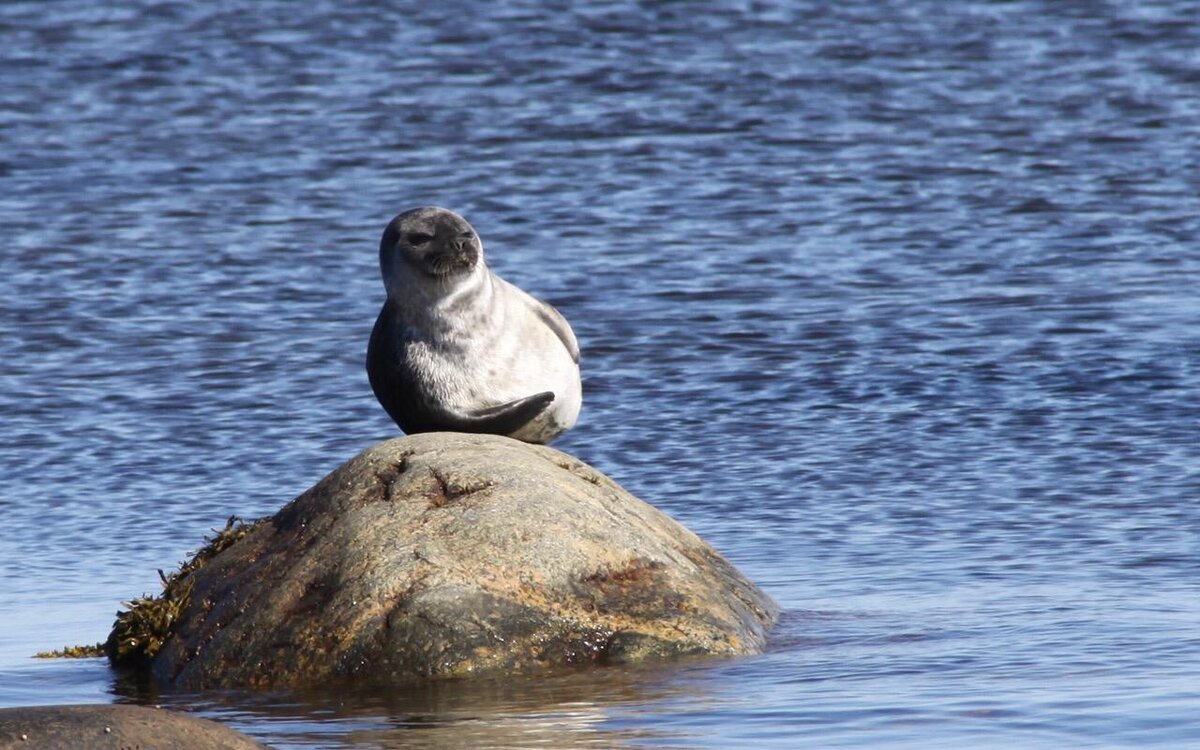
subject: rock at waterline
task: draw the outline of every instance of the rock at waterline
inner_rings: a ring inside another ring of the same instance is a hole
[[[274,515],[223,537],[168,582],[165,608],[150,618],[170,622],[170,631],[150,637],[132,635],[119,618],[107,646],[115,662],[139,662],[161,682],[190,688],[296,686],[330,683],[344,679],[389,684],[468,675],[532,672],[584,664],[631,663],[691,654],[737,655],[760,652],[777,611],[773,602],[700,538],[590,467],[559,451],[488,434],[427,433],[381,442],[346,463]],[[131,648],[139,636],[155,645],[147,653]]]
[[[67,705],[0,709],[0,750],[16,749],[23,750],[93,750],[138,748],[142,750],[257,750],[265,747],[247,736],[216,722],[160,709],[128,705]]]

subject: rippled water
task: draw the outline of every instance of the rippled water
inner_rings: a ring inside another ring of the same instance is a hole
[[[0,706],[152,699],[221,719],[277,747],[1184,747],[1200,745],[1200,33],[1193,2],[1071,2],[365,3],[7,2],[0,7],[0,432]],[[31,662],[33,651],[104,638],[120,600],[158,589],[156,568],[169,568],[230,515],[267,515],[362,448],[396,431],[371,395],[361,363],[382,292],[376,269],[377,236],[394,212],[427,202],[457,208],[477,226],[500,273],[558,305],[584,346],[585,404],[580,426],[558,442],[707,537],[779,601],[785,612],[769,653],[757,658],[508,683],[452,684],[379,695],[148,695],[116,680],[101,661]]]

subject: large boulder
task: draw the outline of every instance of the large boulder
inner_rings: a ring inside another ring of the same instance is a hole
[[[432,432],[379,443],[334,471],[271,518],[249,525],[170,580],[169,611],[156,615],[172,624],[145,663],[159,681],[191,688],[328,684],[343,679],[391,684],[474,674],[511,674],[590,664],[628,663],[693,654],[736,655],[760,652],[777,611],[774,603],[704,541],[594,469],[559,451],[496,436]],[[122,642],[116,629],[109,641],[111,655]]]
[[[137,748],[141,750],[260,750],[265,747],[247,736],[216,722],[159,709],[128,705],[71,705],[13,708],[0,710],[0,750],[93,750]]]

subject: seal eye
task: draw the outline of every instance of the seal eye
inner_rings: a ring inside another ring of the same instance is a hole
[[[433,239],[432,235],[419,232],[414,232],[406,235],[405,238],[408,244],[415,247],[416,246],[424,245]]]

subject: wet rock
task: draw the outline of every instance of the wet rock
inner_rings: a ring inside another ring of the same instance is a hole
[[[141,750],[254,750],[265,748],[245,735],[216,722],[159,709],[128,705],[71,705],[0,709],[0,750],[93,750],[137,748]]]
[[[187,687],[288,686],[322,684],[344,679],[389,684],[476,674],[512,674],[591,664],[628,663],[693,654],[737,655],[759,652],[777,612],[773,602],[700,538],[587,465],[561,452],[497,436],[433,432],[380,443],[349,461],[270,518],[259,521],[177,583],[178,621],[148,665],[158,681]]]

